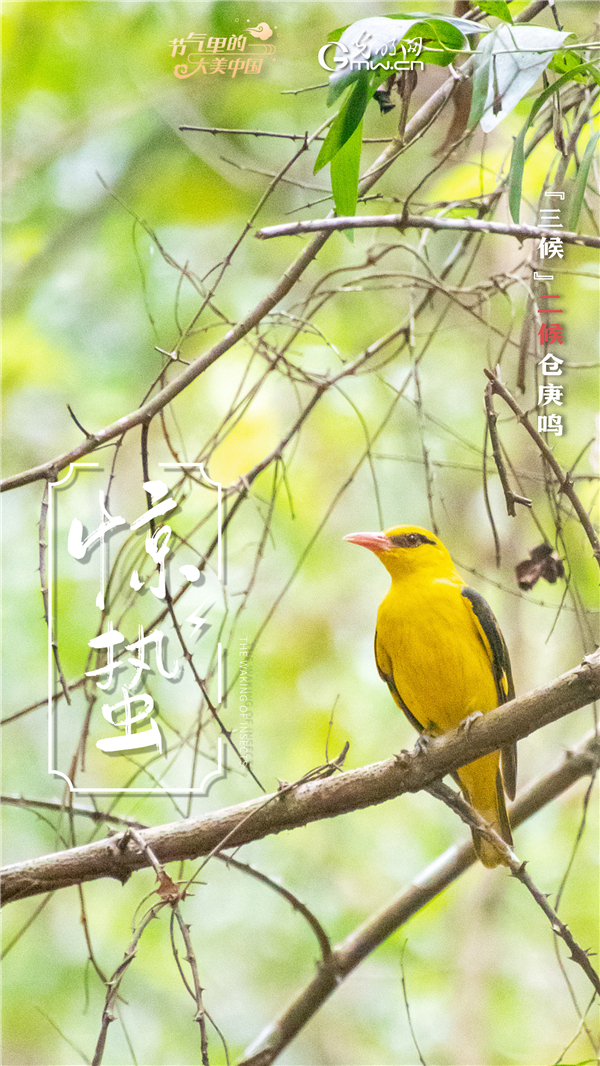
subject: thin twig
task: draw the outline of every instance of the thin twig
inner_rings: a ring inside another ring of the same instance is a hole
[[[293,893],[281,884],[255,868],[228,855],[217,854],[217,858],[224,862],[225,864],[245,873],[266,885],[279,894],[290,903],[292,907],[304,917],[316,936],[321,950],[323,960],[327,960],[331,954],[331,943],[321,924],[309,908]]]
[[[501,564],[501,544],[492,510],[488,487],[488,474],[487,470],[489,427],[487,420],[486,421],[484,436],[482,459],[482,468],[483,480],[482,484],[484,503],[486,511],[490,524],[494,541],[496,569],[499,569]]]
[[[101,1026],[91,1066],[101,1066],[104,1053],[109,1026],[115,1018],[114,1011],[120,985],[127,970],[136,956],[138,944],[147,926],[166,904],[162,901],[150,908],[137,928],[120,964],[114,972],[108,983],[108,988],[102,1016]]]
[[[266,137],[298,141],[304,142],[308,134],[292,134],[269,131],[263,131],[251,129],[240,129],[209,127],[203,127],[187,125],[181,125],[177,128],[181,131],[203,132],[212,134],[239,135],[244,135],[258,137]],[[324,140],[324,136],[316,136],[314,140]]]
[[[85,904],[84,891],[83,885],[79,884],[77,888],[80,905],[80,922],[82,926],[85,940],[88,951],[88,957],[96,973],[104,985],[108,985],[107,979],[97,959],[93,948]]]
[[[416,1035],[412,1021],[408,996],[405,972],[404,957],[407,942],[405,942],[402,948],[400,959],[401,977],[401,984],[408,1025],[413,1042],[418,1055],[421,1066],[427,1066],[426,1062],[421,1051]]]
[[[82,816],[97,822],[112,822],[116,824],[137,829],[146,829],[147,825],[130,818],[101,811],[95,808],[69,806],[70,813],[76,816]],[[65,814],[65,804],[59,801],[52,801],[26,798],[28,797],[1,794],[0,799],[0,804],[28,809],[29,808],[37,809],[38,808],[50,810],[60,814]]]
[[[44,896],[25,921],[7,943],[0,954],[0,962],[6,957],[30,927],[52,899],[54,894],[51,892]]]
[[[191,969],[194,986],[192,997],[196,1003],[197,1008],[195,1019],[199,1023],[200,1032],[201,1058],[202,1066],[210,1066],[208,1054],[208,1038],[206,1024],[206,1015],[203,1005],[203,990],[200,983],[197,962],[191,939],[190,928],[184,921],[179,906],[174,906],[173,910],[172,919],[177,921],[186,947],[186,959]]]
[[[501,396],[514,413],[519,421],[530,435],[546,462],[553,472],[559,484],[559,491],[568,497],[584,529],[592,547],[594,556],[600,567],[600,543],[587,513],[574,489],[572,480],[569,474],[564,474],[552,452],[538,432],[532,426],[526,413],[521,409],[507,389],[494,374],[484,368],[484,372],[490,381],[493,391]]]
[[[71,405],[67,403],[67,409],[72,419],[75,424],[80,430],[84,435],[84,436],[88,438],[92,436],[82,425],[77,418],[72,409]]]
[[[210,698],[205,680],[200,675],[195,664],[191,653],[183,636],[182,630],[174,608],[173,599],[167,587],[165,594],[168,610],[184,657],[214,721],[217,723],[222,734],[227,740],[242,765],[258,786],[262,792],[266,791],[247,760],[242,755],[233,737],[233,732],[227,728],[217,708],[213,703]]]
[[[308,134],[290,134],[271,131],[263,131],[257,130],[191,126],[187,125],[182,125],[177,128],[181,131],[203,132],[212,134],[239,135],[284,139],[295,141],[303,141]],[[362,143],[390,143],[391,138],[364,138]],[[292,94],[308,91],[308,89],[290,90],[282,92],[282,95],[287,93]],[[320,134],[313,137],[313,141],[322,141],[326,138]],[[314,89],[327,87],[324,85],[308,87]]]
[[[46,480],[41,505],[39,527],[39,569],[42,599],[43,603],[44,617],[48,631],[54,636],[54,619],[49,616],[49,595],[46,564],[48,544],[46,535],[47,531],[48,511],[48,499],[50,488],[48,480]],[[62,693],[68,705],[71,705],[69,690],[61,665],[57,641],[52,639],[52,652]]]
[[[516,517],[515,503],[519,503],[531,509],[532,503],[531,499],[513,493],[508,482],[508,477],[504,463],[497,428],[497,416],[493,404],[493,387],[491,382],[486,386],[484,394],[488,425],[494,459],[504,494],[507,508],[508,516]]]

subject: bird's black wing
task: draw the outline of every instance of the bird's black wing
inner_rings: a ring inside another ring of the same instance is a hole
[[[479,636],[489,656],[495,684],[498,701],[498,706],[514,698],[515,693],[509,654],[498,623],[491,609],[483,597],[470,587],[465,586],[461,591],[471,610]],[[517,758],[516,744],[509,744],[502,748],[502,768],[505,790],[510,798],[514,799],[516,788]]]

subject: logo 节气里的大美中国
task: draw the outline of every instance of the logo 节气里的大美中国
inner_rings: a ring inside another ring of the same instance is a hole
[[[174,69],[175,76],[180,79],[188,78],[198,73],[210,76],[218,75],[233,77],[249,74],[260,74],[266,58],[274,62],[276,49],[273,44],[266,43],[273,34],[273,30],[265,21],[241,34],[234,33],[227,37],[214,36],[207,33],[190,33],[186,38],[175,38],[168,42],[172,49],[172,58],[185,57],[185,62],[178,63]]]

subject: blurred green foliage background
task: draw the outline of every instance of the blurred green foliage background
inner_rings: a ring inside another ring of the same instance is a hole
[[[66,451],[82,439],[66,404],[85,428],[96,430],[138,407],[173,347],[199,305],[198,292],[162,257],[150,230],[175,262],[202,276],[226,257],[272,175],[294,150],[286,140],[177,131],[180,124],[303,133],[326,120],[325,91],[280,95],[325,80],[316,55],[331,30],[364,16],[397,12],[407,4],[224,2],[13,2],[4,4],[4,475],[12,474]],[[503,379],[515,393],[519,335],[528,293],[517,283],[500,294],[492,287],[474,316],[452,301],[441,323],[442,295],[414,323],[414,352],[432,335],[419,367],[420,393],[405,381],[411,365],[408,350],[326,392],[285,455],[287,487],[280,482],[258,576],[229,648],[261,631],[252,660],[254,770],[268,792],[323,762],[331,714],[330,755],[350,740],[349,767],[385,758],[415,740],[376,674],[371,648],[376,611],[388,578],[372,556],[340,541],[344,533],[407,522],[431,526],[422,449],[431,463],[433,515],[459,569],[490,602],[506,635],[519,694],[575,665],[594,645],[598,574],[583,532],[566,506],[560,520],[569,582],[518,592],[513,567],[555,527],[538,453],[497,402],[502,440],[534,507],[508,519],[498,481],[490,469],[489,492],[503,552],[499,569],[484,504],[481,470],[484,375],[502,357]],[[281,1057],[280,1062],[389,1066],[417,1061],[402,995],[401,949],[414,1029],[428,1064],[537,1064],[591,1060],[573,1000],[584,1010],[591,992],[575,966],[557,961],[550,927],[507,873],[475,867],[356,970]],[[316,914],[336,943],[465,833],[451,814],[427,795],[419,794],[247,846],[240,857],[287,884]],[[236,871],[212,862],[185,907],[199,961],[206,1007],[227,1039],[232,1061],[313,974],[317,955],[312,932],[284,901]],[[50,897],[14,903],[5,916],[4,1063],[20,1066],[90,1062],[105,992],[89,960],[74,887]],[[455,235],[358,231],[353,246],[336,234],[267,325],[266,341],[275,347],[313,285],[338,287],[287,355],[299,373],[334,370],[409,317],[423,290],[411,281],[421,270],[411,245],[437,274],[458,240]],[[58,800],[61,783],[46,774],[46,639],[38,571],[39,482],[4,496],[5,718],[38,701],[37,708],[5,725],[4,793]],[[239,422],[210,453],[210,476],[229,486],[278,444],[313,391],[286,373],[264,374],[266,364],[251,335],[205,373],[172,404],[170,428],[186,458],[204,455],[240,386],[260,385]],[[192,1005],[175,970],[165,915],[148,928],[126,982],[104,1061],[167,1066],[200,1061]],[[570,246],[560,267],[560,293],[566,312],[564,436],[552,443],[563,469],[573,468],[583,503],[595,504],[593,439],[597,406],[597,254]],[[415,200],[428,205],[482,195],[494,189],[532,98],[484,140],[479,132],[442,165],[435,155],[448,125],[444,118],[375,186],[389,212],[430,172]],[[274,28],[275,57],[259,75],[174,77],[170,41],[199,31],[225,36],[264,21]],[[587,785],[584,780],[516,833],[516,849],[543,892],[556,893],[572,855]],[[125,884],[100,880],[83,888],[90,940],[103,972],[113,973],[129,941],[133,914],[155,877],[143,870]],[[260,243],[250,235],[236,251],[218,289],[218,308],[235,322],[268,292],[302,245],[296,237]],[[598,948],[597,803],[591,803],[559,911],[583,947]],[[271,496],[273,471],[260,475],[227,537],[228,593],[232,603],[247,584]],[[261,226],[329,211],[327,171],[312,177],[313,149],[278,186],[257,220]],[[14,862],[67,846],[68,822],[42,812],[9,807],[5,812],[5,862]],[[594,723],[586,708],[520,742],[520,782],[548,772]],[[61,654],[68,681],[82,670],[82,631],[92,633],[97,620],[92,594],[63,591]],[[468,286],[517,270],[526,253],[513,241],[489,236],[475,242]],[[535,222],[538,198],[556,155],[550,134],[533,153],[525,172],[523,221]],[[117,500],[144,509],[137,430],[119,452]],[[166,797],[127,796],[114,809],[150,824],[175,820],[186,805]],[[232,760],[230,776],[191,808],[199,814],[255,795],[256,787]],[[575,1],[560,9],[565,28],[585,37],[594,32],[597,4]],[[191,361],[227,328],[210,313],[181,348]],[[369,107],[364,136],[390,138],[396,119]],[[149,433],[152,467],[170,458],[158,425]],[[418,81],[417,106],[447,75],[429,68]],[[79,843],[104,833],[77,818]],[[421,1],[419,10],[451,13],[451,3]],[[536,389],[531,367],[523,407],[536,405]],[[240,729],[233,686],[227,725]],[[211,1062],[225,1062],[219,1040],[212,1036]],[[377,157],[381,144],[365,145],[364,166]],[[386,244],[391,248],[373,270],[367,260]],[[584,210],[580,228],[591,233],[594,221]],[[72,711],[76,739],[83,707]]]

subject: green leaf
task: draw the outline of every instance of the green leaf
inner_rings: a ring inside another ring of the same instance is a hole
[[[350,138],[361,122],[369,97],[369,79],[367,71],[360,71],[361,76],[356,82],[351,92],[336,116],[320,149],[314,168],[315,174],[332,159]]]
[[[498,18],[505,22],[512,24],[513,20],[507,3],[503,0],[477,0],[477,6],[488,15]]]
[[[549,97],[572,79],[572,73],[569,72],[545,89],[535,101],[525,124],[514,142],[508,181],[509,195],[509,205],[512,219],[517,225],[519,221],[523,173],[525,160],[524,151],[524,145],[525,137],[531,123],[543,105]],[[577,71],[588,71],[595,65],[591,63],[581,63]]]
[[[446,67],[456,56],[457,52],[465,46],[465,36],[453,25],[447,21],[435,18],[429,18],[426,22],[420,23],[413,27],[409,33],[405,35],[405,40],[423,37],[424,46],[418,58],[427,63]],[[429,29],[429,36],[425,37],[424,29]],[[429,49],[425,44],[425,40],[432,43]]]
[[[327,41],[332,42],[337,42],[345,31],[347,28],[348,30],[350,23],[344,26],[330,32],[327,36]]]
[[[358,70],[349,74],[341,80],[330,83],[326,102],[328,107],[332,105],[349,87],[350,85],[358,80],[367,73],[366,71]]]
[[[577,227],[585,193],[589,171],[593,160],[596,145],[600,136],[600,131],[591,136],[578,169],[574,186],[568,221],[568,229],[575,231]]]
[[[358,192],[359,169],[362,144],[362,121],[352,135],[332,159],[330,169],[333,196],[337,215],[355,215]],[[344,234],[352,244],[354,237],[353,230],[344,230]]]
[[[472,79],[472,84],[473,88],[470,112],[468,122],[468,129],[473,128],[481,119],[485,110],[488,91],[490,61],[490,55],[486,58],[481,60],[475,60],[475,67]]]
[[[555,55],[549,65],[549,69],[560,75],[571,72],[575,67],[579,66],[581,61],[577,55],[573,51],[566,50]],[[574,80],[581,82],[586,80],[585,76],[579,75],[575,76]]]
[[[576,53],[570,50],[566,50],[555,55],[548,67],[559,75],[570,72],[575,82],[585,83],[588,77],[579,73],[572,73],[581,65],[581,59]],[[591,72],[598,85],[600,76],[595,68]]]

